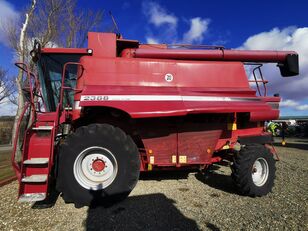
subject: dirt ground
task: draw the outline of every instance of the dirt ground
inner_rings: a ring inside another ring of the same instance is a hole
[[[128,199],[108,208],[100,207],[94,208],[84,207],[78,210],[71,204],[65,204],[60,196],[54,206],[49,208],[43,208],[37,205],[16,203],[18,186],[15,182],[0,188],[1,201],[0,208],[0,230],[295,230],[308,231],[308,139],[287,139],[287,145],[282,148],[277,140],[276,148],[280,156],[280,161],[276,163],[277,168],[275,186],[272,193],[262,198],[251,198],[238,195],[233,185],[230,175],[230,169],[223,166],[219,167],[211,174],[209,179],[205,180],[201,175],[195,172],[173,172],[143,175]]]

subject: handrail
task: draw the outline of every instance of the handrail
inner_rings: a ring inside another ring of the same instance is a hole
[[[29,82],[29,86],[31,91],[30,90],[30,95],[32,103],[30,104],[33,106],[33,110],[35,113],[36,109],[34,100],[34,96],[37,96],[41,98],[45,109],[46,111],[46,106],[43,96],[42,98],[42,93],[40,88],[38,78],[36,74],[30,71],[30,69],[28,65],[22,62],[18,62],[14,64],[23,71],[27,73],[27,77]],[[31,77],[33,77],[35,86],[32,86]],[[40,95],[36,94],[32,91],[34,90],[36,90],[38,91]],[[34,116],[33,121],[35,118]]]
[[[30,73],[30,75],[33,75],[31,76],[36,77],[36,75],[32,72],[30,71],[29,70],[29,69],[28,65],[22,62],[19,62],[15,63],[15,65],[16,66],[22,70],[26,72],[28,72],[28,70]],[[22,65],[23,65],[27,67],[26,69],[21,66]]]
[[[264,95],[262,96],[266,96],[267,94],[267,90],[266,85],[267,81],[264,80],[263,75],[261,69],[261,68],[263,65],[264,64],[260,64],[256,66],[253,70],[253,74],[257,88],[260,96],[262,95],[261,92],[259,85],[259,82],[262,82],[263,83]],[[258,80],[255,73],[256,69],[257,70],[259,71],[259,75],[261,79],[262,80]]]
[[[245,63],[245,65],[253,65],[257,66],[253,69],[252,73],[253,73],[254,80],[248,80],[249,83],[255,83],[256,85],[259,96],[262,96],[262,95],[259,83],[262,83],[263,85],[263,96],[265,96],[267,95],[267,90],[266,85],[268,82],[266,79],[265,81],[262,73],[261,68],[263,65],[264,64],[256,63]],[[257,76],[256,72],[258,70],[260,78],[259,80],[257,77]]]
[[[29,82],[30,94],[31,101],[30,104],[31,102],[34,118],[33,116],[32,121],[36,120],[35,119],[35,109],[34,100],[33,89],[34,89],[32,85],[31,76],[34,77],[34,80],[36,84],[36,79],[35,79],[36,77],[30,70],[28,65],[22,62],[18,62],[14,64],[16,65],[14,66],[16,66],[22,70],[22,71],[26,72],[28,81]]]
[[[19,136],[19,131],[22,119],[23,119],[25,113],[29,106],[29,104],[27,101],[20,116],[18,120],[16,129],[15,133],[15,137],[13,147],[13,151],[11,157],[11,162],[16,174],[19,180],[20,177],[21,171],[21,170],[19,166],[18,165],[15,160],[16,154],[17,144]]]
[[[64,86],[65,78],[66,69],[68,65],[74,65],[81,66],[82,70],[84,70],[84,68],[82,64],[78,62],[68,62],[64,64],[62,72],[61,87],[60,94],[60,98],[59,103],[61,111],[63,106],[62,103],[63,105],[63,100],[64,90],[67,89],[71,89],[71,87],[68,87]]]

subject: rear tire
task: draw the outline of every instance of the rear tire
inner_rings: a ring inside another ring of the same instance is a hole
[[[140,162],[138,149],[133,140],[120,129],[107,124],[92,124],[77,129],[75,133],[69,136],[60,147],[59,156],[58,168],[57,187],[58,191],[62,192],[64,201],[68,203],[73,202],[77,207],[101,204],[111,203],[125,199],[135,186],[139,178]]]
[[[234,162],[232,166],[232,177],[234,181],[236,186],[241,194],[253,197],[267,195],[272,189],[274,185],[275,173],[276,170],[275,165],[275,161],[272,154],[264,145],[256,144],[250,144],[252,145],[247,145],[241,149],[239,153],[236,156]]]

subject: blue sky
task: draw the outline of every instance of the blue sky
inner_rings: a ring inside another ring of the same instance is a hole
[[[102,9],[107,12],[111,10],[124,37],[130,39],[136,39],[142,42],[158,42],[169,43],[186,42],[198,44],[219,44],[229,48],[255,49],[296,50],[300,55],[300,64],[301,74],[299,78],[286,79],[279,76],[279,70],[272,65],[264,67],[264,74],[271,82],[270,88],[274,90],[269,93],[279,92],[283,99],[282,108],[282,115],[308,115],[308,16],[307,12],[308,6],[308,1],[268,1],[263,0],[253,1],[230,1],[225,0],[215,1],[203,1],[199,0],[181,1],[172,0],[168,1],[143,1],[139,0],[123,1],[118,0],[100,1],[79,0],[78,4],[80,8]],[[22,18],[21,11],[29,4],[29,0],[0,0],[0,26],[4,22],[3,18],[12,16]],[[14,73],[13,56],[9,48],[5,45],[7,41],[0,30],[0,64]],[[105,13],[105,24],[111,21]],[[4,114],[2,109],[0,114]]]

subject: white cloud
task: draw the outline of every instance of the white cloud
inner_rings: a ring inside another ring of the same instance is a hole
[[[161,40],[165,43],[173,44],[178,43],[202,43],[205,33],[207,32],[210,21],[209,19],[205,19],[200,17],[196,17],[189,19],[189,23],[190,27],[183,35],[179,35],[177,28],[180,20],[176,15],[166,9],[158,3],[153,1],[144,1],[142,5],[142,9],[143,13],[147,18],[149,26],[154,25],[154,26],[148,28],[148,34],[146,35],[146,39],[147,43],[159,43]],[[186,19],[182,19],[182,21],[187,21]]]
[[[167,24],[172,27],[176,27],[177,26],[178,18],[171,13],[169,13],[161,6],[158,3],[149,1],[151,2],[144,2],[143,5],[143,13],[149,17],[149,22],[153,24],[157,27],[161,26],[162,25]]]
[[[279,28],[274,28],[270,31],[266,32],[262,32],[258,34],[252,36],[247,39],[244,44],[243,47],[249,48],[253,46],[253,49],[260,50],[274,50],[281,49],[287,47],[289,47],[292,43],[292,33],[298,28],[292,27],[288,27],[281,30],[277,29]]]
[[[299,59],[300,75],[296,77],[287,78],[283,78],[280,76],[279,69],[274,65],[269,64],[264,66],[263,73],[266,79],[269,80],[268,89],[271,94],[278,92],[284,98],[292,100],[302,100],[308,98],[308,36],[308,27],[299,28],[293,27],[286,27],[288,28],[281,29],[275,28],[270,31],[260,33],[252,36],[248,38],[240,48],[242,49],[269,50],[292,50],[296,51],[299,55]]]
[[[177,40],[177,32],[178,18],[172,13],[167,11],[164,7],[153,1],[144,1],[142,5],[142,12],[146,17],[148,24],[146,38],[150,38],[148,42],[158,43],[161,37],[164,43],[175,43]]]
[[[5,45],[6,45],[8,41],[7,40],[6,28],[5,28],[7,25],[16,23],[19,18],[19,12],[14,9],[13,5],[9,3],[5,0],[0,0],[0,43],[2,43]]]
[[[306,111],[307,110],[308,112],[308,104],[303,104],[305,105],[300,105],[296,107],[297,110],[304,111],[305,110]]]
[[[297,102],[293,100],[287,99],[289,100],[282,101],[280,104],[280,106],[285,107],[293,107],[298,106],[298,102]]]
[[[146,37],[146,43],[151,44],[159,44],[160,43],[158,39],[150,37]]]
[[[283,100],[280,104],[281,108],[282,107],[292,108],[298,111],[304,111],[308,110],[308,104],[301,104],[301,102],[289,99],[285,100]]]
[[[190,19],[190,29],[184,34],[183,38],[183,42],[186,43],[192,43],[196,42],[198,43],[202,42],[204,35],[208,29],[208,28],[210,21],[209,19],[203,19],[199,17],[194,18]]]

